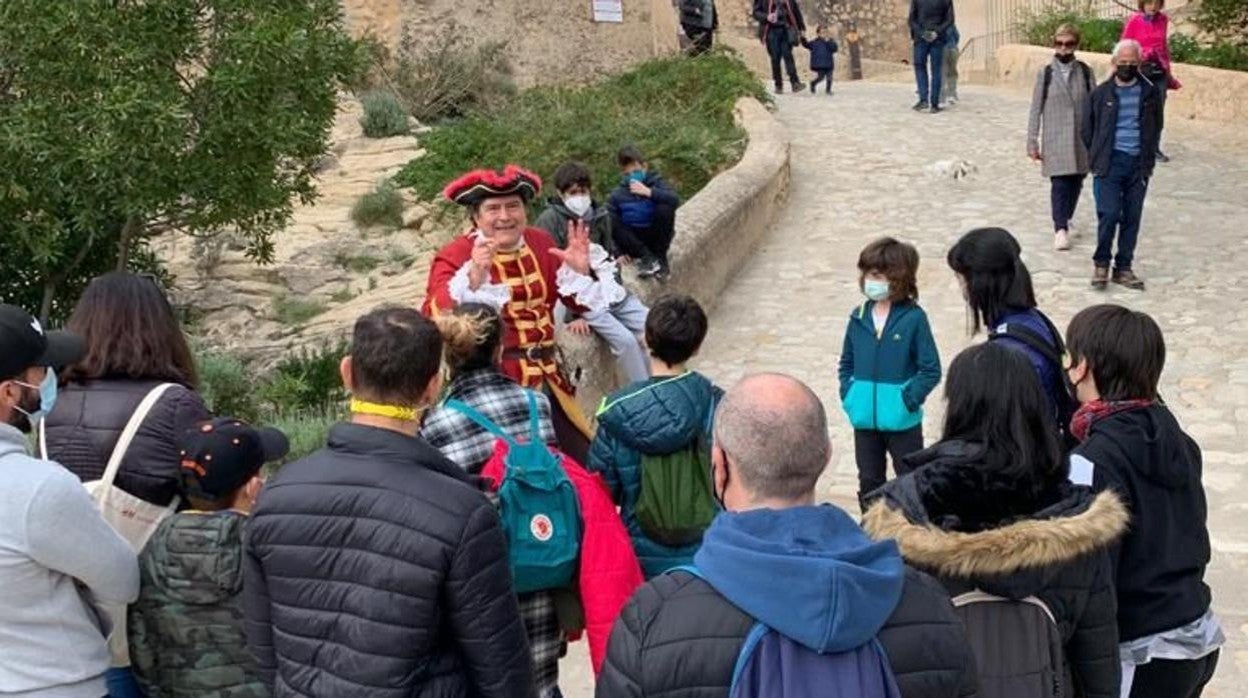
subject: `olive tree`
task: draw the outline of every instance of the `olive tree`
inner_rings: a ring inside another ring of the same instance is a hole
[[[363,52],[344,31],[337,0],[72,0],[4,0],[0,5],[0,279],[0,299],[38,309],[43,317],[62,314],[88,278],[107,269],[136,269],[150,264],[145,245],[154,236],[173,229],[202,237],[233,229],[246,241],[249,256],[260,262],[272,260],[273,235],[289,221],[294,204],[315,198],[313,168],[326,149],[339,89],[357,75]]]

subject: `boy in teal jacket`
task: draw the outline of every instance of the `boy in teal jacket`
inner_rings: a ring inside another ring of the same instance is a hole
[[[886,457],[891,455],[894,472],[899,476],[905,473],[901,457],[922,449],[922,404],[941,379],[940,359],[925,312],[918,305],[917,272],[919,257],[915,247],[885,236],[864,248],[859,257],[860,287],[868,299],[851,313],[839,363],[840,397],[855,432],[855,451],[859,481],[858,499],[864,511],[868,495],[886,483]]]

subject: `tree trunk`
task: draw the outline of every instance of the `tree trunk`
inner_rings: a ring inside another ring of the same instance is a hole
[[[43,294],[40,307],[39,320],[45,326],[49,324],[49,320],[58,282],[55,278],[49,278],[44,281],[43,288]]]
[[[130,217],[126,222],[122,228],[118,242],[116,271],[123,272],[127,270],[131,249],[135,235],[138,232],[141,222],[138,218]]]

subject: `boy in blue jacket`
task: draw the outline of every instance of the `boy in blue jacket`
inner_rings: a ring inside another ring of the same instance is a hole
[[[834,64],[834,54],[838,52],[839,48],[835,39],[826,37],[826,25],[819,25],[816,29],[816,39],[808,40],[803,36],[800,44],[811,52],[810,69],[815,72],[816,77],[810,84],[810,90],[813,95],[816,91],[816,87],[820,81],[825,81],[825,93],[830,95],[833,78]]]
[[[687,363],[698,351],[707,332],[707,318],[701,306],[690,296],[674,295],[661,298],[651,309],[647,319],[645,337],[651,356],[651,378],[628,386],[605,399],[598,413],[598,429],[589,454],[589,469],[602,474],[628,530],[645,577],[649,579],[677,566],[691,564],[700,542],[673,548],[647,537],[638,518],[636,509],[642,489],[642,461],[648,456],[664,456],[698,446],[707,435],[713,411],[724,392],[704,376],[688,368]]]
[[[868,300],[850,314],[839,364],[840,394],[843,406],[854,429],[860,505],[865,512],[868,495],[886,483],[886,456],[891,456],[895,475],[903,475],[902,457],[923,448],[922,404],[941,379],[941,363],[926,314],[918,305],[917,272],[920,257],[913,246],[888,237],[874,241],[861,251],[858,263],[861,289]]]
[[[625,145],[618,153],[617,160],[622,172],[621,182],[609,196],[608,206],[612,219],[612,235],[620,253],[637,260],[639,276],[643,278],[654,277],[663,282],[669,277],[668,253],[674,234],[675,213],[680,201],[676,193],[666,185],[658,174],[650,170],[640,150],[633,145]]]

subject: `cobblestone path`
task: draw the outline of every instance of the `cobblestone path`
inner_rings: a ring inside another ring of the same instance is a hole
[[[787,371],[812,385],[829,408],[834,444],[834,460],[821,486],[821,496],[853,510],[856,481],[851,430],[838,406],[836,364],[849,311],[860,302],[855,265],[859,249],[873,238],[889,233],[917,245],[922,258],[918,285],[946,366],[959,350],[983,339],[967,335],[967,317],[958,284],[943,260],[948,247],[968,228],[991,225],[1006,227],[1020,239],[1041,306],[1061,328],[1080,308],[1100,302],[1121,303],[1153,314],[1166,334],[1168,353],[1162,391],[1180,420],[1203,448],[1214,559],[1207,577],[1230,641],[1208,696],[1230,698],[1248,693],[1248,584],[1248,485],[1243,469],[1248,449],[1248,236],[1248,139],[1244,134],[1193,122],[1168,124],[1164,146],[1173,163],[1159,166],[1149,189],[1135,269],[1149,284],[1144,294],[1114,287],[1101,294],[1088,288],[1096,223],[1089,178],[1075,221],[1080,235],[1071,252],[1052,251],[1047,182],[1023,155],[1028,95],[975,86],[960,86],[964,102],[938,115],[912,113],[913,87],[905,84],[839,83],[832,98],[807,94],[780,96],[778,115],[793,136],[791,199],[772,232],[711,312],[711,333],[696,366],[726,386],[749,371]],[[929,174],[932,162],[962,158],[975,164],[978,171],[958,181]],[[565,692],[572,698],[592,695],[581,666],[566,666]],[[939,387],[928,403],[925,431],[929,443],[938,435],[942,410]]]

